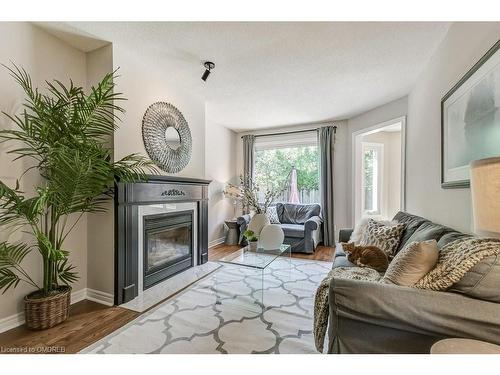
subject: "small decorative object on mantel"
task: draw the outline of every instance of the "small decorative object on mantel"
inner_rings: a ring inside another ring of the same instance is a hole
[[[469,163],[474,160],[499,156],[500,134],[500,105],[498,101],[500,94],[500,39],[441,100],[441,132],[442,136],[441,151],[442,172],[441,183],[443,188],[466,188],[470,186],[470,172]]]
[[[142,132],[145,149],[149,156],[159,168],[168,173],[177,173],[186,167],[190,160],[192,149],[192,139],[190,130],[187,122],[182,114],[176,107],[169,103],[161,102],[157,102],[149,106],[144,115],[142,125]]]

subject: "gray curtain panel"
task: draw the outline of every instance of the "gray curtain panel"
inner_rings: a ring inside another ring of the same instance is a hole
[[[335,126],[326,126],[318,129],[318,141],[320,156],[320,192],[323,223],[323,241],[325,246],[335,246],[334,225],[334,156]]]
[[[246,135],[242,137],[243,145],[243,156],[244,170],[243,170],[245,181],[248,177],[253,179],[254,165],[254,151],[255,135]]]
[[[246,135],[242,137],[243,147],[243,181],[246,185],[249,178],[253,180],[254,174],[254,151],[255,135]],[[243,213],[250,213],[249,207],[243,207]]]

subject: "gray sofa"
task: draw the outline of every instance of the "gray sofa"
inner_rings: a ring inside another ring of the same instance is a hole
[[[305,205],[284,203],[277,203],[276,208],[279,220],[285,236],[284,243],[291,245],[291,252],[313,253],[317,246],[322,240],[322,219],[320,218],[321,210],[320,205],[316,204]],[[245,245],[246,241],[242,235],[245,231],[251,218],[250,215],[244,215],[237,218],[237,222],[240,229],[240,244]]]
[[[492,293],[497,296],[493,298],[500,302],[500,261],[497,257],[487,258],[491,268],[486,272],[488,280],[484,277],[477,279],[488,292],[488,300],[480,299],[477,293],[462,294],[451,291],[438,292],[388,284],[349,280],[332,280],[329,290],[329,353],[429,353],[431,345],[440,339],[452,337],[471,338],[500,344],[500,303],[491,302]],[[437,240],[439,248],[454,240],[471,236],[414,215],[400,212],[393,219],[406,224],[398,249],[402,249],[406,243],[431,239]],[[337,246],[333,267],[352,267],[341,247]],[[339,238],[341,242],[348,242],[352,230],[341,230]],[[484,270],[472,268],[469,272],[472,278],[484,274]]]

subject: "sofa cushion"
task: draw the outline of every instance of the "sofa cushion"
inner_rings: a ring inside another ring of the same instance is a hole
[[[446,227],[442,225],[428,221],[423,223],[422,223],[410,237],[407,242],[407,244],[414,242],[418,242],[430,240],[434,240],[439,241],[443,235],[455,231],[450,228]]]
[[[321,211],[320,205],[316,204],[305,205],[297,204],[281,203],[277,203],[276,205],[279,218],[280,222],[286,224],[303,224],[310,218],[314,216],[319,216]]]
[[[401,235],[405,226],[404,224],[387,225],[382,222],[378,222],[370,218],[368,224],[363,234],[360,244],[362,246],[376,246],[386,253],[388,258],[392,257],[400,241]]]
[[[303,238],[304,236],[304,225],[296,224],[280,224],[280,225],[284,232],[285,237],[299,238]]]
[[[345,255],[341,256],[335,256],[334,262],[332,268],[343,267],[356,267],[358,266],[349,261]]]
[[[438,248],[441,248],[440,249],[449,243],[450,243],[456,240],[461,239],[471,238],[472,236],[470,235],[455,231],[451,231],[451,232],[445,234],[439,239],[438,244]]]
[[[450,290],[456,292],[464,294],[474,298],[494,302],[500,303],[500,255],[495,255],[484,258],[468,271],[457,283],[453,284]]]
[[[405,229],[404,229],[401,237],[400,242],[395,252],[396,253],[400,251],[404,247],[408,240],[417,229],[421,225],[425,222],[428,222],[428,220],[421,217],[404,212],[400,211],[394,216],[393,220],[401,223],[405,224]]]

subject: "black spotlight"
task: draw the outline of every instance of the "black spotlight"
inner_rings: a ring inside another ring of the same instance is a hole
[[[206,69],[201,78],[205,82],[210,74],[211,70],[215,68],[215,63],[209,61],[205,61],[207,62],[204,62],[204,66]]]

